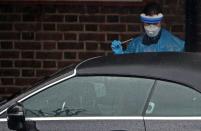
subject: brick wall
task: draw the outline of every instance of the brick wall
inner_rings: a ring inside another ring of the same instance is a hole
[[[17,4],[1,4],[0,7],[0,84],[0,96],[8,96],[13,93],[29,87],[35,82],[45,76],[50,74],[63,67],[90,57],[101,55],[106,55],[111,53],[110,44],[112,40],[117,39],[125,40],[137,35],[142,29],[139,18],[139,14],[143,6],[120,6],[104,5],[100,4],[96,5],[89,5],[85,4],[79,4],[75,5],[67,4],[58,5],[52,4],[33,4],[29,5]],[[184,39],[184,20],[184,0],[159,0],[164,10],[165,17],[164,22],[164,26],[169,30]]]

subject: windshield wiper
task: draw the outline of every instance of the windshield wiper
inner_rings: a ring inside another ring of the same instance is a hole
[[[63,113],[65,113],[66,116],[73,116],[77,115],[82,112],[87,111],[84,109],[72,109],[65,107],[64,109],[58,108],[57,110],[53,111],[55,114],[55,116],[58,116],[62,114]]]

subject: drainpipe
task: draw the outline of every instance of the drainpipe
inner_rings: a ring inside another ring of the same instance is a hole
[[[197,12],[196,8],[197,2],[199,0],[185,0],[186,10],[185,9],[186,13],[186,33],[185,31],[186,37],[185,35],[186,39],[186,43],[185,48],[187,52],[196,52],[197,47],[196,38],[197,33],[196,29],[197,21],[197,16],[196,18]]]

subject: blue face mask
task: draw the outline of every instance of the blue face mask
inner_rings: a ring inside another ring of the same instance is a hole
[[[147,36],[152,37],[156,37],[159,33],[161,29],[161,27],[151,24],[150,25],[144,26],[145,31],[147,35]]]

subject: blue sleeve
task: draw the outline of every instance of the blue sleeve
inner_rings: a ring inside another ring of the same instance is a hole
[[[181,52],[185,51],[185,42],[179,38],[175,36],[171,33],[168,31],[164,29],[163,28],[163,33],[161,37],[161,41],[160,41],[162,45],[166,46],[165,50],[160,50],[163,51],[170,51]],[[168,47],[170,48],[167,48]]]

